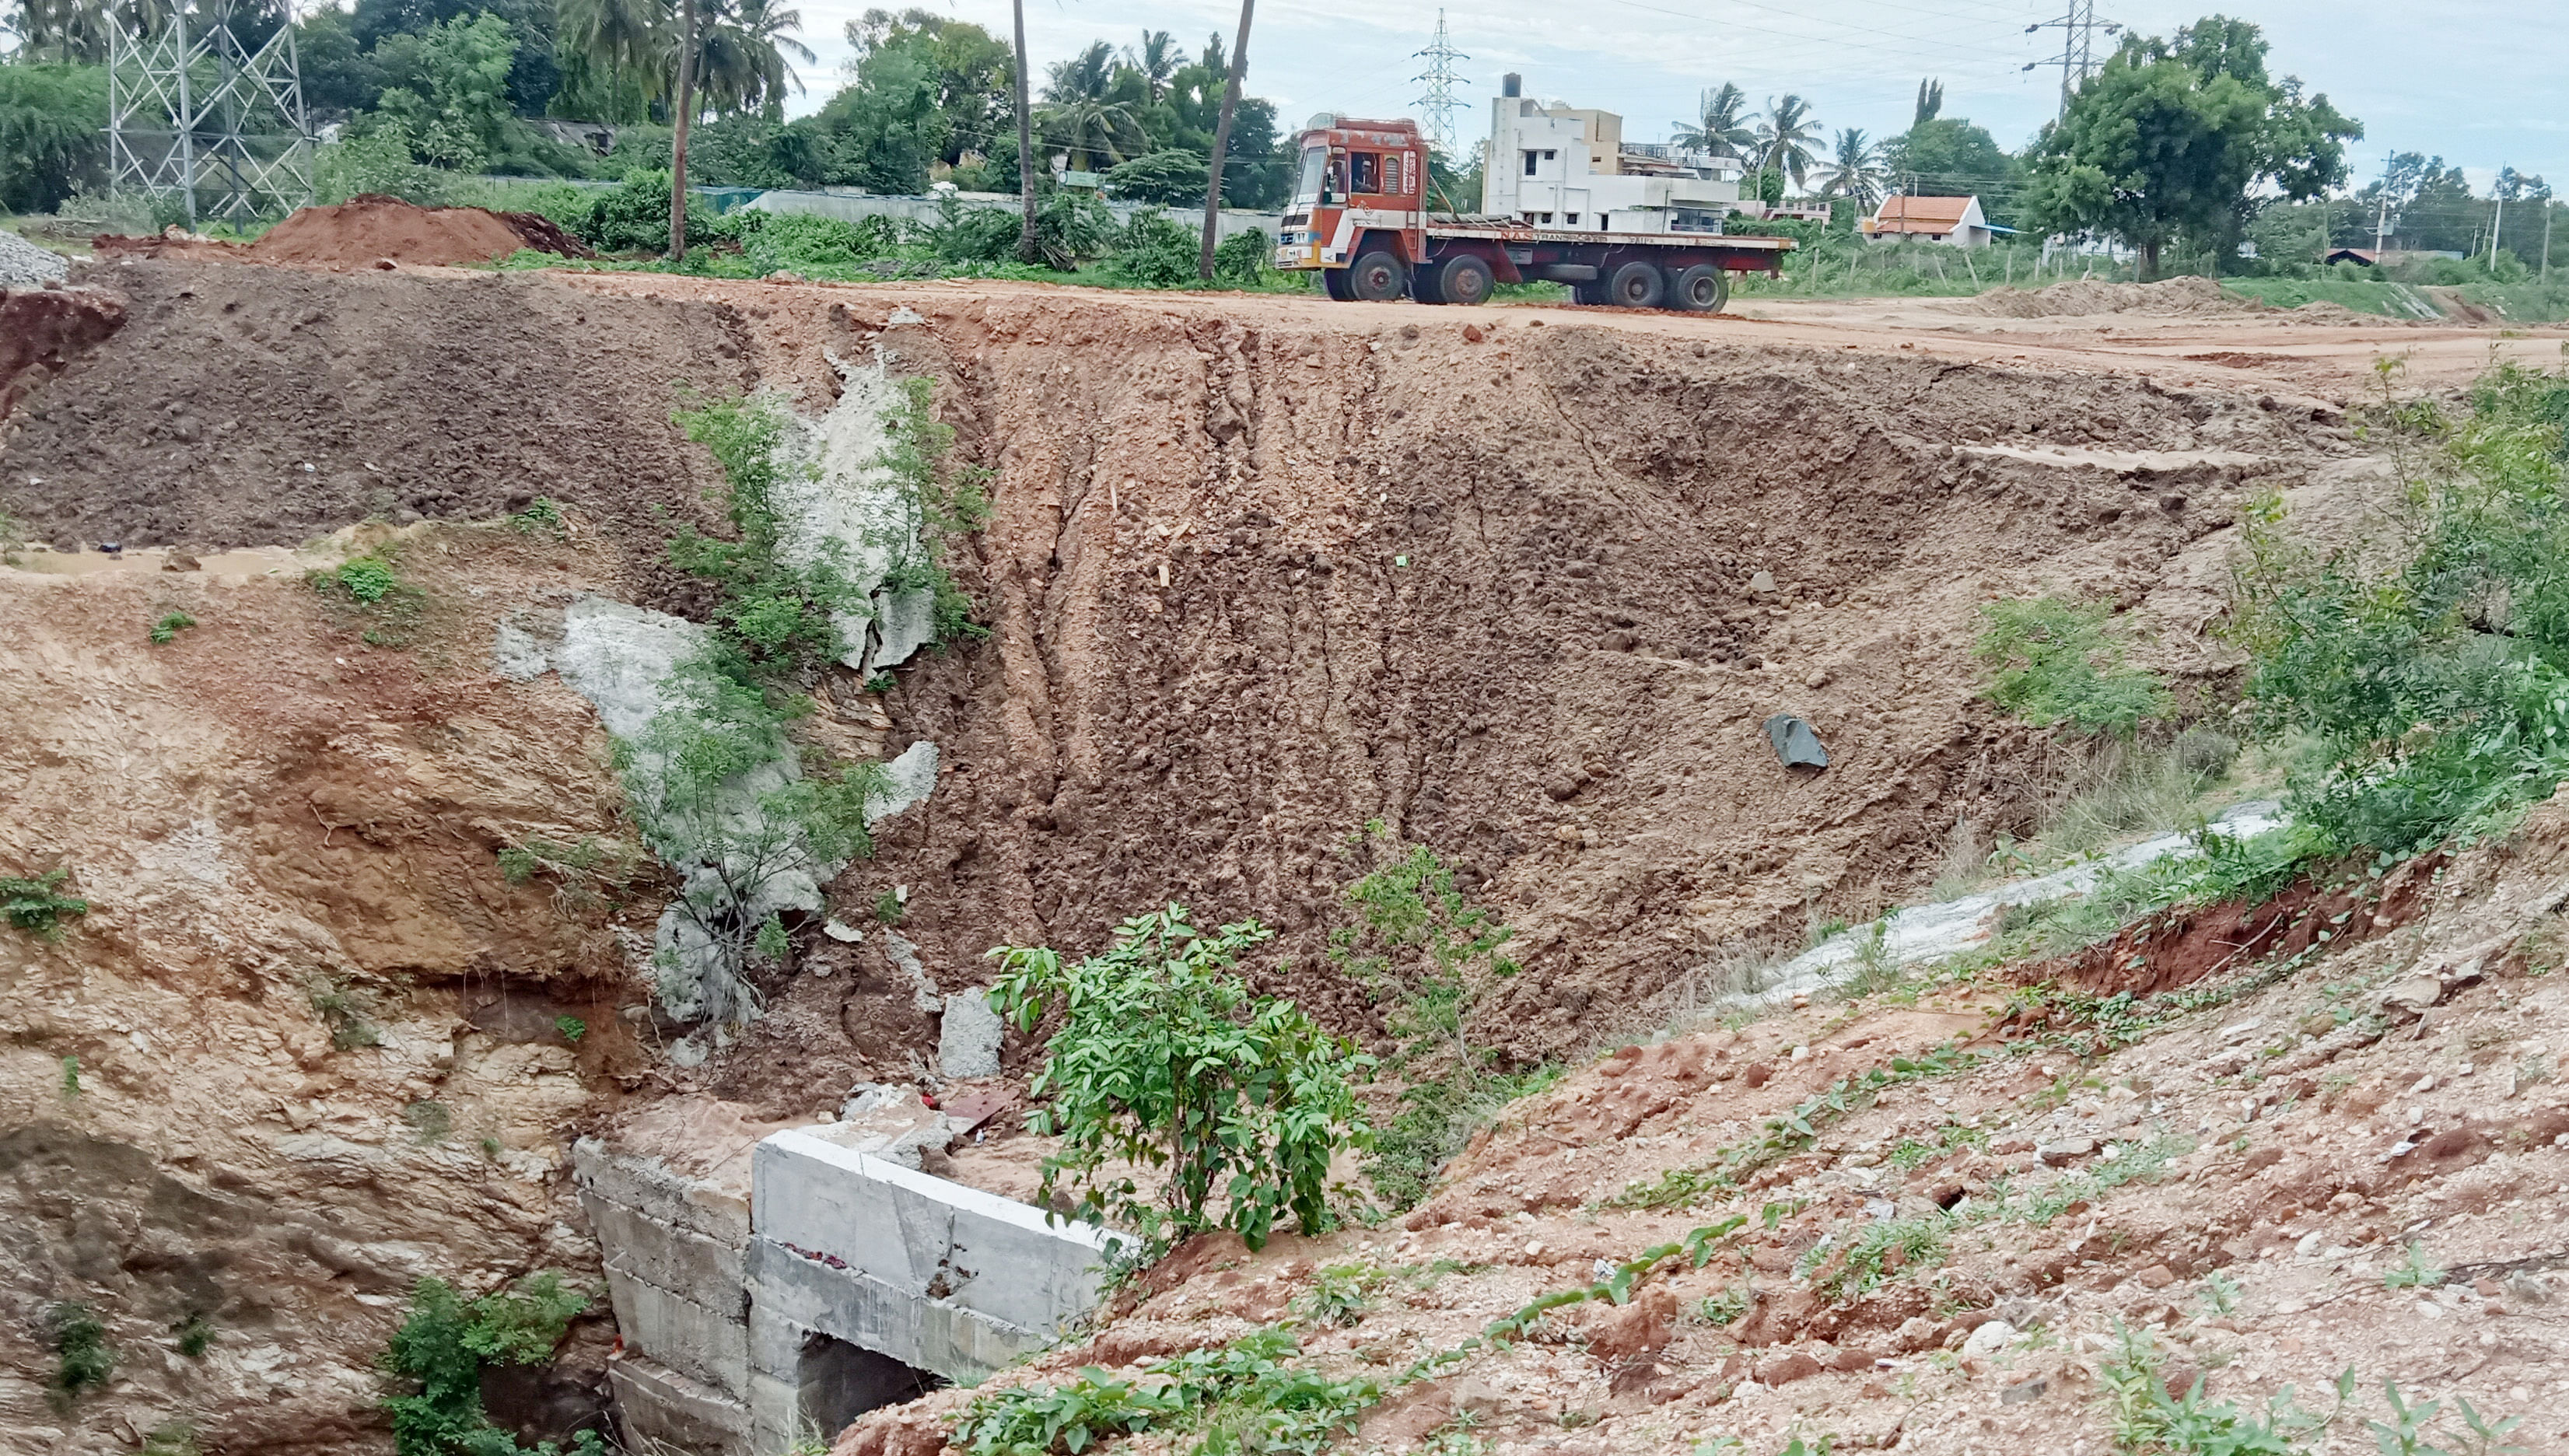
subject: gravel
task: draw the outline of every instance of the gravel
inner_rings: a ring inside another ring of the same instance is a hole
[[[16,233],[0,228],[0,287],[39,287],[49,281],[61,281],[67,279],[69,267],[65,257],[28,240]]]

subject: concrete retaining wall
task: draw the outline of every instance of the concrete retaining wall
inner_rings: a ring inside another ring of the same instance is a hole
[[[753,1153],[753,1227],[747,1253],[749,1302],[748,1387],[753,1443],[759,1450],[780,1449],[816,1419],[811,1363],[834,1339],[879,1353],[947,1381],[974,1380],[1044,1346],[1095,1305],[1111,1238],[1085,1225],[1048,1226],[1042,1211],[845,1148],[811,1132],[784,1131],[764,1139]]]
[[[574,1145],[573,1166],[583,1209],[602,1249],[611,1304],[626,1351],[608,1365],[627,1445],[641,1451],[705,1452],[712,1456],[745,1456],[749,1452],[748,1287],[745,1254],[751,1232],[748,1202],[734,1193],[675,1172],[655,1158],[621,1151],[591,1137]]]

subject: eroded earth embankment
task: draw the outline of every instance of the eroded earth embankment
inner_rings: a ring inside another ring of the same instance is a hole
[[[868,289],[397,270],[338,276],[243,264],[133,260],[88,271],[127,300],[124,325],[23,390],[0,438],[0,503],[38,544],[178,547],[199,569],[0,570],[2,870],[73,866],[95,909],[61,943],[0,938],[0,1258],[6,1258],[0,1444],[61,1429],[36,1341],[51,1300],[94,1302],[126,1356],[117,1387],[76,1414],[84,1451],[184,1408],[213,1450],[338,1451],[380,1440],[372,1365],[413,1276],[594,1268],[561,1172],[567,1134],[628,1101],[708,1089],[771,1117],[804,1116],[857,1078],[906,1076],[936,1034],[882,942],[808,941],[763,1018],[700,1068],[671,1066],[649,997],[650,881],[595,907],[505,881],[495,851],[530,837],[630,836],[593,713],[550,678],[504,680],[489,654],[501,618],[591,591],[682,613],[706,604],[664,561],[671,521],[711,525],[712,466],[669,420],[690,393],[776,388],[816,415],[837,390],[832,355],[931,376],[962,460],[987,471],[992,518],[954,564],[987,633],[902,670],[886,694],[829,684],[816,727],[881,755],[934,740],[940,780],[830,893],[852,924],[904,890],[903,930],[938,984],[968,985],[994,943],[1092,947],[1120,916],[1165,902],[1279,925],[1292,989],[1344,1031],[1371,1036],[1371,1009],[1318,956],[1348,834],[1377,819],[1448,856],[1518,929],[1526,970],[1490,1018],[1522,1057],[1588,1046],[1650,1023],[1716,948],[1879,909],[1932,877],[1954,823],[2024,829],[2044,788],[2042,739],[1976,702],[1969,648],[1981,600],[2052,587],[2115,594],[2158,636],[2155,664],[2200,687],[2226,670],[2198,631],[2219,605],[2225,531],[2247,492],[2280,487],[2317,506],[2368,478],[2330,404],[2297,396],[2176,389],[2133,375],[1700,339],[1530,310],[1316,309],[1298,300],[1188,300],[991,285]],[[307,585],[285,546],[349,528],[401,532],[415,615],[384,631]],[[1813,722],[1833,759],[1817,776],[1778,766],[1758,726],[1779,711]],[[566,538],[483,525],[542,497],[565,508]],[[170,1352],[168,1328],[198,1312],[223,1332],[201,1361]],[[197,622],[157,646],[146,629],[173,610]]]

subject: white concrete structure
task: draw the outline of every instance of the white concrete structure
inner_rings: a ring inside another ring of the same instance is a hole
[[[1622,118],[1609,112],[1561,107],[1546,108],[1533,99],[1509,93],[1493,100],[1492,130],[1484,146],[1482,213],[1519,218],[1539,228],[1640,233],[1720,232],[1722,217],[1740,201],[1735,167],[1724,161],[1667,147],[1629,148],[1622,141]]]
[[[862,1119],[770,1134],[749,1151],[750,1197],[741,1198],[736,1181],[688,1175],[658,1158],[587,1137],[573,1149],[581,1204],[600,1243],[622,1348],[607,1367],[627,1445],[636,1450],[716,1456],[771,1456],[812,1435],[826,1440],[864,1411],[954,1381],[973,1381],[1048,1344],[1095,1305],[1113,1237],[1084,1224],[1048,1225],[1044,1211],[920,1172],[876,1153],[901,1119]]]

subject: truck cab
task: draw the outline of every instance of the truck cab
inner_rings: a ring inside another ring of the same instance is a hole
[[[1376,121],[1320,116],[1299,137],[1299,167],[1294,194],[1282,221],[1275,265],[1281,269],[1342,272],[1352,266],[1362,242],[1388,240],[1401,260],[1413,266],[1424,258],[1426,149],[1415,123],[1407,119]]]

